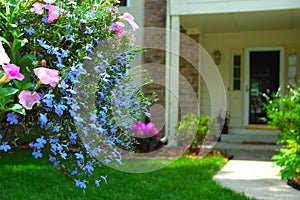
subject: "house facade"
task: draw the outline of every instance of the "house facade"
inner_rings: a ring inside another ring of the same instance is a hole
[[[165,86],[149,86],[149,93],[154,91],[158,94],[159,102],[164,108],[164,114],[161,120],[165,122],[163,127],[166,136],[172,137],[175,131],[174,127],[180,119],[180,106],[172,96],[175,90],[179,99],[189,98],[181,88],[180,77],[171,73],[173,69],[186,78],[197,96],[199,106],[193,109],[203,115],[212,115],[212,105],[219,102],[213,99],[218,98],[217,94],[224,92],[226,99],[221,101],[225,104],[226,112],[230,113],[229,133],[240,133],[250,134],[258,131],[273,134],[277,132],[267,126],[261,118],[266,116],[261,106],[265,100],[261,94],[270,94],[277,91],[279,87],[285,88],[287,84],[295,86],[300,77],[300,0],[294,0],[169,0],[127,0],[127,6],[121,8],[132,13],[141,27],[158,27],[167,29],[165,36],[157,38],[153,36],[150,40],[160,40],[166,47],[178,52],[178,54],[155,49],[149,49],[144,58],[143,63],[157,63],[167,66],[162,72],[161,78],[166,82]],[[209,83],[197,69],[203,67],[202,58],[203,54],[202,47],[210,56],[222,78],[224,91],[209,90]],[[195,49],[193,45],[189,48],[182,50],[182,45],[188,48],[189,44],[183,42],[179,33],[183,33],[199,43],[200,47]],[[180,56],[183,51],[191,55],[194,60],[190,62]],[[147,34],[140,36],[143,40],[147,41]],[[190,66],[197,61],[196,69]],[[170,92],[169,87],[175,89]]]

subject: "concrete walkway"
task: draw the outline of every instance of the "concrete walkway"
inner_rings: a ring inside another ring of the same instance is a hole
[[[238,192],[244,193],[246,196],[253,197],[259,200],[300,200],[300,191],[294,189],[286,184],[285,182],[281,181],[278,167],[274,167],[272,162],[264,161],[258,161],[236,160],[230,160],[224,167],[224,168],[215,175],[214,179],[221,184]]]

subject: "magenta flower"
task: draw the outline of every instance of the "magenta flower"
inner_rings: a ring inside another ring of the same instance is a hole
[[[6,53],[5,50],[2,45],[1,40],[0,42],[0,65],[2,65],[6,64],[10,62],[10,59]]]
[[[39,2],[35,2],[32,6],[34,7],[30,8],[31,13],[32,12],[36,12],[35,13],[40,15],[43,14],[43,9],[45,5]]]
[[[1,82],[4,83],[5,83],[13,79],[22,80],[24,79],[24,75],[20,73],[20,67],[17,66],[13,64],[9,64],[2,66],[2,67],[5,73],[4,77],[2,77]]]
[[[39,104],[40,102],[40,97],[38,93],[37,92],[31,93],[31,91],[25,90],[23,90],[19,95],[19,102],[24,108],[29,110],[32,109],[33,105],[37,103]]]
[[[120,18],[121,21],[126,20],[131,26],[134,31],[140,27],[134,22],[134,18],[130,13],[126,12],[121,16],[120,16],[119,20]]]
[[[61,11],[62,11],[59,7],[51,5],[46,5],[46,9],[49,11],[48,14],[48,23],[50,23],[57,19],[59,16]]]
[[[56,85],[59,81],[62,78],[59,75],[58,71],[53,69],[43,68],[45,67],[38,67],[40,68],[35,68],[34,71],[35,75],[39,78],[40,82],[44,84],[50,84],[51,87],[56,87]]]
[[[145,138],[152,137],[152,136],[157,138],[159,133],[159,131],[158,131],[153,123],[147,123],[147,124],[140,122],[136,122],[133,127],[132,130],[132,131],[135,135],[137,137],[141,138]]]

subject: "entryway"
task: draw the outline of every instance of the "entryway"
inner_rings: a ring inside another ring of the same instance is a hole
[[[244,112],[244,125],[263,125],[267,123],[262,119],[266,117],[266,113],[263,109],[263,105],[266,101],[262,94],[270,95],[277,92],[279,87],[283,84],[284,72],[284,47],[260,47],[258,48],[246,48],[245,53],[245,71]]]

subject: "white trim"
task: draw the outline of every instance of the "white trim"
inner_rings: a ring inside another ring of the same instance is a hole
[[[183,15],[204,14],[227,13],[247,12],[266,11],[277,10],[296,9],[300,8],[300,0],[170,0],[171,8],[171,15]]]
[[[176,140],[175,139],[176,128],[175,128],[178,122],[179,104],[178,106],[179,98],[179,68],[180,62],[179,64],[180,46],[180,21],[179,16],[172,16],[171,19],[171,31],[172,29],[170,41],[172,41],[170,44],[171,49],[169,50],[173,53],[170,53],[170,66],[166,66],[169,72],[170,77],[169,78],[170,84],[165,88],[170,90],[169,95],[170,106],[169,117],[169,137],[168,141],[171,146],[176,146],[177,144]]]
[[[250,52],[261,51],[279,51],[280,53],[280,61],[279,65],[280,70],[279,81],[279,86],[283,86],[284,85],[285,67],[285,51],[284,47],[280,46],[271,46],[269,47],[257,47],[245,48],[245,58],[244,81],[244,117],[243,122],[244,126],[249,125],[249,91],[247,91],[247,88],[250,88],[250,82],[249,78],[250,74]]]
[[[170,90],[169,92],[168,87],[171,83],[170,82],[170,75],[168,70],[168,66],[170,66],[170,53],[168,52],[166,52],[165,58],[166,56],[166,60],[165,83],[166,87],[165,88],[165,126],[164,130],[165,134],[163,138],[161,138],[161,140],[164,144],[165,143],[167,142],[170,130],[169,115],[170,117],[170,106],[169,101],[170,103],[169,95],[170,97]],[[170,31],[169,30],[171,29],[170,8],[169,10],[170,5],[169,0],[167,0],[166,15],[166,49],[170,49],[171,41]]]

